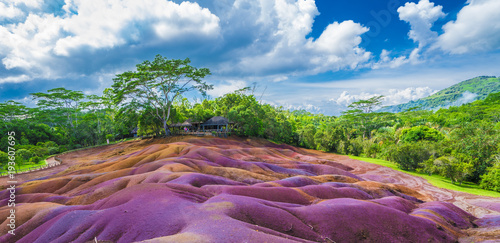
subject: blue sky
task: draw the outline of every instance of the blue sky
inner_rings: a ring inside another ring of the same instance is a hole
[[[500,76],[500,14],[500,0],[426,0],[412,1],[390,0],[383,1],[365,0],[259,0],[178,1],[156,0],[64,0],[53,1],[31,0],[0,0],[0,102],[14,100],[33,105],[28,93],[44,91],[57,87],[83,91],[87,94],[98,94],[111,85],[114,75],[134,69],[136,64],[153,59],[156,54],[177,59],[191,58],[193,66],[210,68],[213,74],[205,79],[216,86],[209,94],[212,98],[257,83],[256,95],[264,102],[292,109],[303,109],[337,116],[351,102],[377,95],[385,95],[385,105],[402,103],[420,98],[459,82],[480,75]]]

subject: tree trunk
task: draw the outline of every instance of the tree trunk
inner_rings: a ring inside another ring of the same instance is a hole
[[[164,117],[163,122],[163,127],[165,132],[165,136],[171,136],[171,132],[167,124],[167,122],[170,116],[171,109],[171,105],[170,104],[169,106],[167,102],[168,107],[167,109],[167,113],[165,118],[165,113],[163,112]]]
[[[163,127],[165,132],[165,136],[171,136],[171,132],[169,126],[168,128],[167,122],[165,119],[163,122]]]

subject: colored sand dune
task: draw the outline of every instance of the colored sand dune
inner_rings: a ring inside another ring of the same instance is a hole
[[[212,138],[208,139],[191,139],[181,142],[165,144],[153,144],[128,154],[111,156],[104,159],[84,162],[55,175],[22,183],[17,192],[17,227],[15,236],[5,234],[0,237],[0,242],[85,242],[95,240],[117,242],[302,242],[453,242],[463,235],[463,230],[473,227],[475,218],[452,204],[444,202],[423,202],[428,199],[418,192],[400,185],[388,184],[365,180],[349,172],[351,168],[345,165],[316,157],[291,146]],[[6,219],[9,210],[4,199],[0,205],[0,219]],[[9,192],[5,190],[0,193],[0,198],[7,198]],[[3,221],[2,234],[7,230]]]

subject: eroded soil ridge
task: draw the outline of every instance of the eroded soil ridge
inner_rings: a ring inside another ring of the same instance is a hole
[[[400,184],[369,180],[347,163],[340,163],[294,147],[256,140],[205,138],[190,138],[175,142],[132,142],[64,155],[64,165],[39,178],[25,178],[25,182],[18,186],[16,201],[16,236],[7,234],[6,220],[2,224],[0,242],[85,242],[95,240],[117,242],[360,242],[453,242],[468,236],[468,230],[475,228],[477,218],[449,202],[436,201],[429,195]],[[4,199],[0,205],[0,219],[7,219],[9,209]],[[4,190],[0,192],[0,198],[7,198],[9,192]]]

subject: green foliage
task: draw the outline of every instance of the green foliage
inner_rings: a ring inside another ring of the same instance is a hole
[[[500,77],[481,76],[468,80],[464,81],[442,90],[430,96],[403,104],[392,106],[383,107],[380,111],[401,112],[415,107],[419,107],[419,109],[425,109],[429,110],[447,107],[451,105],[456,106],[460,105],[464,102],[471,102],[477,100],[483,100],[490,94],[500,92]],[[472,100],[465,100],[463,95],[466,91],[470,94],[475,94]]]
[[[4,168],[6,167],[9,160],[8,158],[8,154],[6,152],[0,151],[0,166]]]
[[[201,81],[204,77],[211,74],[209,69],[205,68],[197,68],[190,66],[190,62],[189,57],[183,60],[175,59],[170,59],[157,55],[153,61],[147,60],[140,64],[136,65],[137,71],[128,71],[117,75],[112,86],[115,95],[114,100],[116,104],[120,104],[124,107],[128,106],[130,101],[148,111],[150,116],[160,120],[166,136],[171,134],[167,124],[171,118],[172,106],[177,97],[187,92],[198,90],[202,95],[206,95],[207,90],[213,89],[213,86]]]
[[[214,116],[224,116],[234,125],[232,135],[257,137],[322,151],[392,160],[399,168],[426,173],[433,176],[446,177],[450,183],[482,182],[485,188],[494,189],[498,179],[494,156],[499,153],[500,133],[500,93],[491,94],[485,99],[457,107],[432,111],[416,108],[395,114],[372,111],[381,103],[382,95],[354,102],[349,106],[351,110],[338,117],[313,114],[303,110],[289,111],[282,108],[260,103],[248,87],[211,100],[207,99],[191,103],[183,94],[192,91],[200,92],[204,97],[206,90],[213,88],[201,80],[210,73],[208,69],[198,69],[189,65],[189,60],[171,60],[158,56],[152,61],[146,61],[138,65],[136,70],[117,75],[112,88],[105,89],[101,96],[93,95],[86,96],[81,92],[59,88],[32,94],[39,107],[29,108],[13,101],[0,103],[0,134],[15,131],[18,163],[37,162],[50,155],[78,148],[106,143],[106,139],[121,139],[132,136],[131,131],[138,127],[139,135],[168,135],[169,125],[189,119],[193,122],[203,122]],[[483,77],[461,85],[460,89],[479,94],[488,92],[483,88],[498,84],[498,78]],[[0,157],[4,156],[7,149],[7,136],[0,136]],[[449,92],[438,93],[439,97],[459,97],[456,92]],[[476,85],[480,81],[489,85],[480,87]]]
[[[497,161],[493,166],[489,168],[487,173],[482,176],[482,179],[480,185],[481,188],[495,191],[500,192],[500,156],[497,156]]]
[[[400,140],[404,142],[415,142],[425,140],[430,141],[434,141],[436,142],[444,139],[444,135],[440,132],[433,128],[432,128],[425,126],[417,126],[415,127],[403,129],[400,136]]]
[[[43,161],[43,159],[41,157],[35,156],[31,158],[30,158],[29,162],[32,163],[36,163],[34,164],[41,162],[39,161]]]
[[[22,159],[24,161],[29,161],[30,158],[34,156],[34,153],[26,149],[20,149],[16,151],[16,157],[18,157]]]
[[[420,164],[425,161],[429,159],[431,155],[431,151],[429,151],[428,147],[428,143],[418,142],[419,143],[403,144],[399,144],[398,146],[392,147],[392,151],[389,152],[388,157],[389,155],[389,160],[394,162],[398,164],[399,168],[405,170],[409,170],[413,171],[419,168]]]
[[[472,172],[473,165],[471,162],[471,158],[466,155],[458,153],[456,153],[452,156],[444,156],[439,158],[434,161],[434,165],[438,168],[438,170],[442,176],[448,177],[453,183],[458,182],[462,184],[463,179]]]

